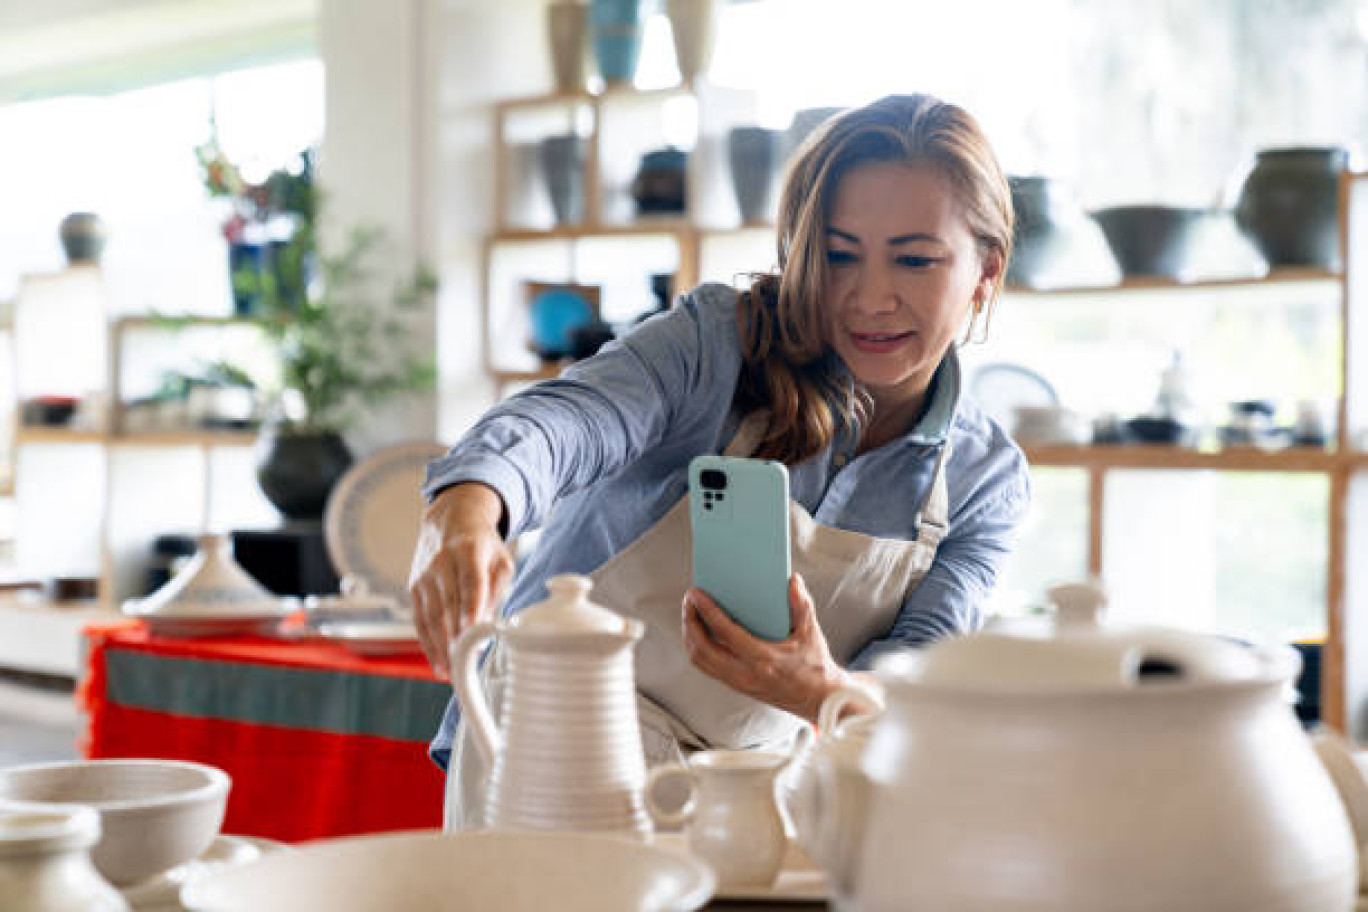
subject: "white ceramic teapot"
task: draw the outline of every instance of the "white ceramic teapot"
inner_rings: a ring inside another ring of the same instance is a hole
[[[1153,627],[1108,627],[1099,622],[1105,596],[1093,586],[1077,585],[1050,590],[1059,610],[1051,625],[1002,627],[891,657],[874,671],[887,690],[888,705],[857,765],[830,763],[819,780],[821,825],[846,834],[860,849],[819,857],[839,905],[871,912],[907,909],[909,901],[940,912],[1181,909],[1346,912],[1355,908],[1357,852],[1343,805],[1283,694],[1298,668],[1295,652],[1247,647],[1227,640]],[[867,791],[835,788],[852,779]]]
[[[506,621],[475,623],[452,646],[453,684],[477,746],[490,771],[485,796],[484,821],[494,829],[614,831],[646,839],[652,830],[643,802],[645,772],[633,672],[633,646],[643,633],[643,624],[588,602],[589,578],[562,574],[548,580],[549,598]],[[502,689],[501,728],[496,727],[476,666],[481,645],[497,635],[504,643],[508,678]]]

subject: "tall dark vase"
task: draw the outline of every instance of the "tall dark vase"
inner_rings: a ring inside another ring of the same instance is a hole
[[[296,430],[278,425],[267,425],[256,445],[256,469],[258,482],[267,499],[290,521],[321,519],[329,493],[354,460],[341,435],[334,432]]]
[[[1339,208],[1339,177],[1347,165],[1348,153],[1343,147],[1285,148],[1265,149],[1258,152],[1256,165],[1245,180],[1236,208],[1237,223],[1256,245],[1271,266],[1307,266],[1335,269],[1340,267]]]

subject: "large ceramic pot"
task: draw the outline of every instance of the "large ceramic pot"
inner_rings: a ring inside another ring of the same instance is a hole
[[[1336,270],[1341,264],[1339,229],[1339,179],[1348,162],[1348,152],[1342,148],[1276,148],[1259,151],[1255,166],[1244,182],[1236,208],[1237,222],[1272,266],[1308,266]]]
[[[682,80],[690,84],[705,71],[711,59],[715,40],[718,0],[665,0],[665,12],[670,23],[677,64]]]
[[[609,85],[625,85],[631,83],[636,73],[644,31],[644,0],[590,0],[590,26],[595,59],[604,82]]]
[[[864,912],[906,909],[909,895],[921,906],[943,912],[1174,909],[1346,912],[1353,910],[1358,881],[1356,846],[1344,803],[1284,696],[1298,665],[1294,651],[1256,648],[1176,630],[1101,625],[1101,599],[1092,587],[1074,586],[1051,593],[1060,609],[1052,624],[1004,626],[890,658],[875,670],[888,692],[888,705],[856,767],[836,765],[836,779],[822,778],[821,822],[846,833],[835,845],[859,845],[859,851],[822,859],[838,897]]]
[[[553,74],[557,92],[568,93],[583,91],[585,84],[585,67],[588,29],[588,8],[582,0],[556,0],[547,7],[547,22]]]
[[[731,179],[742,222],[747,224],[762,222],[772,217],[773,189],[778,168],[782,134],[778,131],[752,126],[738,126],[729,131],[728,138],[728,149]]]
[[[584,218],[584,173],[585,165],[584,140],[575,134],[549,136],[542,141],[540,148],[540,160],[556,223],[560,225],[579,223]]]
[[[638,214],[647,215],[682,215],[687,209],[687,153],[675,147],[669,146],[658,149],[650,150],[643,155],[630,189]]]
[[[1007,283],[1027,287],[1042,287],[1068,247],[1067,233],[1070,223],[1076,223],[1082,216],[1066,186],[1060,181],[1038,175],[1008,177],[1016,220],[1013,254],[1007,270]]]
[[[267,499],[289,520],[317,520],[321,518],[329,493],[353,461],[352,455],[339,433],[328,431],[300,431],[280,425],[270,425],[264,428],[256,447],[256,471],[259,484]]]

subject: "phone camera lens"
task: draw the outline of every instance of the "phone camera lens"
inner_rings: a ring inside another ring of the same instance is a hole
[[[703,470],[700,475],[700,482],[704,488],[714,490],[722,490],[726,488],[727,484],[727,478],[724,472],[717,470]]]

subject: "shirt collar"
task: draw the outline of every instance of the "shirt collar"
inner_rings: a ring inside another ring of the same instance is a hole
[[[942,443],[948,435],[961,392],[961,368],[956,349],[951,346],[933,376],[930,386],[931,400],[922,417],[904,439],[911,443],[926,445]]]

